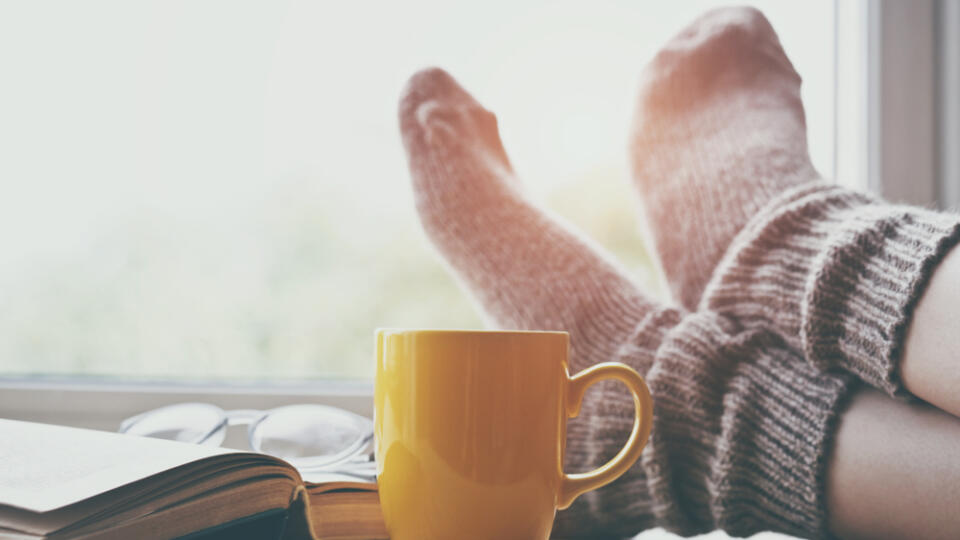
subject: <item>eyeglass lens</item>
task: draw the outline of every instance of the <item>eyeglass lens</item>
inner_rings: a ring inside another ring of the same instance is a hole
[[[159,408],[128,419],[121,425],[120,433],[199,444],[220,445],[225,437],[225,412],[218,407],[200,403],[186,403]]]
[[[370,419],[339,409],[317,405],[295,405],[271,410],[251,427],[250,444],[254,450],[282,458],[302,467],[318,467],[345,460],[360,452],[369,440],[373,427]]]

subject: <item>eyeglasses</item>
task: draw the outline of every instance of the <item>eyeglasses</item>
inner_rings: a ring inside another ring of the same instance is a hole
[[[263,411],[246,409],[226,411],[212,404],[200,403],[184,403],[163,407],[142,413],[124,421],[119,428],[120,433],[206,445],[218,446],[222,444],[228,426],[247,425],[248,444],[253,451],[271,455],[285,460],[298,469],[301,474],[322,473],[336,473],[370,479],[375,475],[375,465],[369,452],[365,452],[373,438],[373,425],[371,419],[337,408],[311,404],[293,405]]]

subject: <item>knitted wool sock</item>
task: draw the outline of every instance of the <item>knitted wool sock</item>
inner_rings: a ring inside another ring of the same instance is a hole
[[[612,357],[614,344],[622,343],[651,306],[623,271],[585,239],[532,205],[523,195],[500,140],[495,116],[486,110],[441,69],[431,69],[414,74],[403,93],[399,114],[403,142],[406,149],[413,181],[415,200],[425,231],[495,325],[511,328],[570,331],[575,357],[585,359],[576,369]]]
[[[744,325],[772,327],[784,336],[789,344],[820,370],[843,369],[893,396],[908,396],[897,371],[912,313],[938,263],[960,240],[960,216],[885,202],[876,197],[835,186],[810,184],[789,189],[773,200],[751,220],[731,244],[704,293],[703,307],[736,316]]]
[[[912,312],[936,264],[958,240],[957,217],[884,202],[819,180],[808,158],[799,80],[766,19],[752,7],[715,10],[697,20],[669,43],[646,69],[635,125],[633,150],[634,172],[669,280],[681,302],[736,316],[745,326],[771,326],[820,370],[841,368],[892,395],[905,395],[896,370]]]
[[[400,124],[423,228],[495,325],[507,328],[567,330],[571,336],[571,373],[600,361],[619,360],[632,366],[645,376],[655,403],[653,433],[640,461],[615,483],[582,496],[557,518],[555,535],[600,538],[631,536],[648,527],[662,526],[686,535],[722,528],[739,537],[768,529],[804,536],[825,537],[825,472],[837,418],[849,385],[848,376],[820,373],[787,348],[780,337],[764,329],[745,329],[734,320],[711,312],[692,314],[656,305],[587,241],[544,214],[523,197],[496,132],[496,120],[443,71],[430,69],[413,76],[400,101]],[[616,386],[602,385],[584,396],[580,417],[568,425],[567,471],[596,467],[620,449],[633,425],[633,399]]]
[[[801,81],[781,47],[777,37],[767,19],[755,8],[723,8],[704,14],[671,40],[643,71],[631,145],[633,173],[660,258],[675,298],[688,309],[694,309],[710,276],[733,237],[768,200],[792,185],[819,178],[808,157],[804,114],[800,93]]]

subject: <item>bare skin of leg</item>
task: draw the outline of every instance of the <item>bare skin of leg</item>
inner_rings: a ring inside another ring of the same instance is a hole
[[[960,418],[960,249],[954,248],[938,266],[916,308],[907,334],[900,366],[900,375],[907,389],[916,396]]]
[[[858,391],[841,420],[828,472],[827,495],[831,531],[843,539],[871,538],[954,539],[960,530],[960,432],[960,419],[926,404],[895,401],[876,390],[864,388]]]

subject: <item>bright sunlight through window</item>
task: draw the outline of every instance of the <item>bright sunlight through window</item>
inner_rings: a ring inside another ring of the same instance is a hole
[[[406,78],[421,66],[444,66],[498,116],[508,152],[531,194],[615,253],[649,287],[658,288],[654,264],[645,252],[627,169],[626,142],[638,74],[660,45],[694,17],[720,2],[455,2],[127,1],[5,3],[0,9],[0,61],[5,79],[0,101],[0,183],[0,375],[205,379],[364,378],[372,376],[372,335],[376,326],[477,327],[484,323],[427,244],[417,222],[397,130],[396,99]],[[813,161],[825,176],[834,171],[834,3],[820,2],[755,2],[772,22],[802,77]]]

